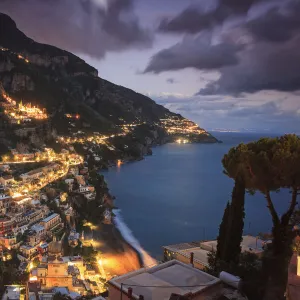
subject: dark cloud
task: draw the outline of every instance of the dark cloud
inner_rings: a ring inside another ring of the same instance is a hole
[[[259,39],[274,42],[283,42],[288,40],[292,38],[295,32],[300,29],[300,2],[297,0],[293,1],[290,1],[284,8],[280,7],[274,7],[270,9],[267,13],[263,14],[251,21],[246,25],[247,29]]]
[[[0,11],[9,14],[16,22],[19,28],[29,36],[40,42],[51,44],[70,51],[89,55],[93,57],[101,58],[109,51],[121,51],[132,47],[139,48],[149,47],[152,42],[152,36],[149,31],[141,27],[137,17],[134,14],[133,8],[134,0],[55,0],[51,1],[47,0],[0,0]]]
[[[224,42],[212,45],[210,36],[206,35],[202,35],[195,38],[186,37],[183,41],[167,49],[162,50],[153,56],[145,70],[144,73],[152,72],[153,73],[159,73],[164,71],[177,70],[187,68],[194,68],[204,70],[208,70],[217,69],[226,66],[238,64],[238,59],[237,54],[242,48],[240,45]]]
[[[266,6],[257,10],[238,24],[223,32],[215,39],[208,38],[209,34],[201,34],[194,37],[188,36],[184,38],[182,42],[159,52],[152,57],[145,71],[156,73],[173,70],[178,70],[190,67],[201,70],[210,70],[219,71],[220,75],[218,79],[208,82],[206,86],[199,91],[198,95],[232,95],[237,96],[246,93],[254,93],[265,90],[292,92],[300,90],[300,13],[300,0],[287,0],[279,2],[275,2],[270,6]],[[229,0],[220,2],[218,8],[225,7],[229,8],[237,14],[245,13],[255,4],[260,1],[239,1]],[[188,22],[183,22],[188,25]]]
[[[246,14],[253,5],[259,2],[270,1],[272,0],[219,0],[217,4],[214,9],[207,11],[193,5],[190,6],[176,16],[170,19],[168,18],[164,18],[159,25],[159,30],[164,32],[185,33],[189,33],[193,34],[201,31],[205,29],[209,29],[215,26],[223,23],[227,19],[241,15]]]
[[[254,93],[258,91],[265,90],[287,91],[290,92],[300,90],[300,54],[299,50],[300,44],[300,38],[299,36],[285,43],[279,44],[275,47],[271,44],[261,42],[252,46],[247,50],[242,53],[240,63],[236,66],[220,69],[221,77],[214,82],[208,84],[205,88],[200,90],[199,94],[203,95],[222,94]]]

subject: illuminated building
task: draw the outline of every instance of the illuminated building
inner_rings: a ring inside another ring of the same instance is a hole
[[[59,215],[56,213],[54,213],[49,216],[41,221],[40,224],[44,227],[46,231],[48,231],[54,227],[60,224],[61,223],[61,219]]]
[[[12,123],[16,123],[19,124],[22,122],[30,122],[32,119],[41,120],[47,119],[48,117],[45,111],[35,106],[32,106],[31,103],[25,105],[24,106],[22,101],[17,105],[15,100],[14,100],[4,93],[2,93],[3,98],[8,102],[4,103],[1,103],[4,108],[5,106],[5,113],[11,121]]]
[[[6,186],[14,182],[14,177],[11,175],[5,175],[7,176],[0,177],[0,183],[4,186]]]
[[[15,224],[15,219],[10,217],[6,215],[0,215],[0,235],[5,236],[3,235],[11,233],[13,228],[14,228]]]

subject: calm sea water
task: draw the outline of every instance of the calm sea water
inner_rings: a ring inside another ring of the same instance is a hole
[[[256,134],[228,133],[212,133],[218,138],[222,140],[223,144],[168,144],[154,149],[153,156],[147,157],[143,161],[126,164],[118,168],[114,168],[104,173],[112,194],[117,197],[116,206],[121,209],[123,219],[143,248],[156,258],[162,255],[162,245],[216,238],[220,222],[222,218],[225,205],[230,198],[233,185],[233,181],[223,174],[221,161],[223,156],[231,147],[243,142],[249,142],[263,136]],[[260,232],[267,232],[271,230],[272,222],[266,205],[266,201],[262,195],[258,194],[254,196],[246,195],[246,216],[244,233],[256,235]],[[280,213],[285,209],[287,193],[273,194],[276,207]]]

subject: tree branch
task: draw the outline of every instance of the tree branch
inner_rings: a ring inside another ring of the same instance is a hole
[[[248,163],[248,169],[250,174],[252,178],[255,177],[255,174],[253,173],[251,165]]]
[[[281,219],[281,223],[284,225],[288,225],[288,224],[293,213],[297,204],[297,200],[298,190],[297,188],[293,188],[292,195],[292,199],[288,211],[284,214],[283,215]]]
[[[268,191],[265,193],[265,197],[266,199],[268,204],[267,206],[271,214],[274,225],[278,224],[279,222],[280,224],[280,221],[277,213],[272,202],[271,196],[270,195],[270,191]]]

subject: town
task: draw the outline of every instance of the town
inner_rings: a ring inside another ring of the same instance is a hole
[[[105,295],[108,289],[113,289],[109,282],[115,276],[139,269],[140,265],[136,259],[132,259],[130,268],[119,265],[121,256],[108,249],[103,251],[104,240],[98,237],[99,232],[104,231],[98,225],[109,226],[113,223],[113,203],[103,187],[103,180],[98,174],[97,164],[106,159],[99,154],[99,148],[104,147],[117,154],[110,165],[115,165],[119,168],[123,162],[118,155],[113,140],[117,138],[124,138],[134,133],[136,129],[147,124],[140,121],[129,123],[122,122],[116,128],[115,132],[104,134],[100,132],[87,133],[78,129],[76,124],[81,118],[80,114],[65,113],[70,128],[69,135],[58,135],[55,142],[57,150],[45,145],[33,148],[19,143],[16,148],[9,148],[9,152],[2,155],[0,165],[0,258],[7,265],[19,265],[11,274],[11,281],[19,282],[19,289],[6,288],[7,298],[26,296],[30,300],[37,292],[40,300],[61,292],[75,298],[91,295]],[[29,130],[34,130],[49,119],[46,110],[28,104],[18,103],[2,89],[2,103],[3,111],[11,126],[23,126],[21,133],[28,130],[26,125],[31,123]],[[159,126],[178,143],[188,143],[191,136],[205,133],[198,125],[185,119],[169,117],[160,121],[154,126]],[[154,266],[158,263],[148,255],[144,263],[148,266]],[[124,255],[128,255],[133,250],[127,249]],[[80,154],[75,151],[80,146]],[[137,256],[133,252],[132,257]]]
[[[38,283],[42,290],[57,286],[57,276],[60,276],[59,285],[67,286],[70,292],[76,292],[80,295],[84,295],[89,292],[98,294],[105,291],[106,273],[102,270],[100,275],[98,269],[93,266],[94,262],[97,266],[102,259],[93,248],[89,238],[84,239],[76,230],[74,223],[74,211],[67,199],[69,193],[78,193],[88,201],[95,199],[95,187],[88,182],[87,170],[82,157],[74,153],[70,153],[66,150],[61,154],[55,155],[53,149],[45,149],[43,153],[37,153],[30,156],[15,153],[14,149],[12,151],[15,162],[7,162],[3,161],[0,167],[1,172],[0,185],[1,192],[0,197],[0,229],[1,261],[8,262],[14,259],[22,261],[16,273],[28,274],[28,282],[33,285]],[[80,242],[83,251],[91,251],[87,255],[89,261],[93,262],[89,264],[79,255],[63,256],[63,247],[76,248]],[[30,171],[20,174],[20,169],[37,162],[45,164]],[[57,188],[53,186],[54,181],[58,183]],[[54,187],[44,189],[50,184]],[[23,162],[22,167],[16,162]],[[110,217],[107,213],[108,222]],[[82,226],[91,226],[87,224]]]

